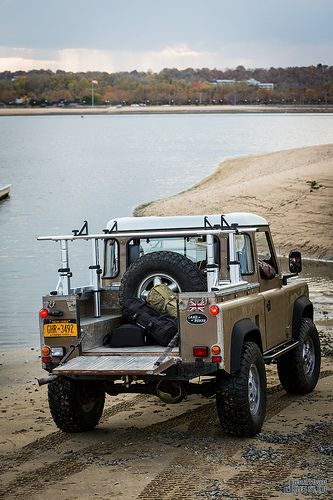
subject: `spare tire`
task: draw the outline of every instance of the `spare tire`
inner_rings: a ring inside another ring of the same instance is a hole
[[[137,297],[145,300],[151,288],[158,284],[166,284],[174,293],[192,291],[207,291],[206,277],[191,260],[184,256],[175,252],[167,251],[160,251],[147,254],[143,256],[130,265],[124,274],[121,282],[120,299],[122,304],[127,298]]]

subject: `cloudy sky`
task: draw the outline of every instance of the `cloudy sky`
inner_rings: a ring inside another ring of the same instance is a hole
[[[109,72],[139,70],[159,71],[165,67],[176,67],[180,69],[188,67],[200,68],[205,67],[223,69],[240,65],[247,67],[294,66],[325,64],[333,65],[333,0],[88,0],[0,0],[0,71],[14,70],[44,69],[74,71],[100,70]]]

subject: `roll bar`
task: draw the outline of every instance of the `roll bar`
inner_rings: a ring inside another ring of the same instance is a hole
[[[234,240],[234,236],[240,232],[236,225],[233,226],[222,224],[218,227],[212,226],[205,220],[204,228],[192,229],[169,230],[131,231],[122,232],[105,230],[100,234],[88,234],[88,222],[86,220],[80,230],[73,230],[71,235],[40,236],[36,239],[39,241],[53,241],[60,242],[61,258],[61,266],[58,270],[59,276],[57,287],[51,294],[64,295],[69,295],[71,292],[71,281],[72,273],[70,269],[69,262],[68,241],[82,240],[91,241],[92,263],[89,267],[90,273],[90,285],[88,288],[94,293],[94,313],[95,317],[100,317],[101,313],[100,303],[101,281],[101,274],[102,272],[99,261],[99,240],[105,240],[119,238],[145,238],[162,237],[185,236],[206,236],[207,240],[207,265],[206,269],[207,277],[207,291],[219,290],[219,283],[218,279],[219,269],[214,256],[214,235],[229,234],[229,252],[230,284],[234,285],[241,282],[240,267],[240,263],[236,258]],[[256,231],[253,227],[249,228],[241,228],[241,232]]]

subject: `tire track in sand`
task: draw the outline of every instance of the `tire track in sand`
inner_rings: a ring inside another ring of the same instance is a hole
[[[214,475],[221,478],[221,467],[229,465],[232,458],[246,442],[242,439],[230,437],[221,433],[211,440],[204,439],[199,445],[194,447],[190,445],[179,453],[143,490],[138,497],[141,500],[173,500],[197,498],[197,493],[207,487],[207,477]],[[285,394],[281,385],[277,385],[268,389],[268,402],[266,416],[267,421],[299,398]],[[215,404],[206,409],[210,412],[200,421],[194,422],[192,432],[197,433],[201,431],[207,432],[207,428],[217,422],[217,417],[215,411]],[[220,456],[217,462],[212,461],[212,448],[217,442],[220,446]],[[281,468],[280,472],[281,480],[289,475],[291,469],[292,459],[288,467]],[[230,481],[231,491],[238,490],[240,478],[243,474],[234,481]],[[266,498],[268,496],[260,497],[260,489],[263,478],[258,480],[256,493],[257,497],[250,498]],[[331,370],[321,372],[320,378],[324,378],[333,374]],[[248,476],[249,480],[256,476],[257,469],[253,469]],[[272,477],[272,470],[267,468],[266,480]],[[231,496],[231,492],[226,491],[226,497]],[[300,449],[299,453],[301,457],[303,451]],[[295,456],[298,452],[298,447],[295,451]],[[232,498],[238,498],[233,493]],[[214,415],[212,412],[214,407]]]
[[[38,454],[45,451],[50,445],[52,442],[52,448],[60,448],[65,443],[71,440],[74,434],[68,434],[59,430],[37,439],[19,449],[16,450],[8,454],[0,456],[0,468],[2,473],[3,473],[13,468],[13,466],[18,466],[25,463]],[[104,410],[100,423],[104,422],[115,415],[123,411],[131,410],[134,407],[139,403],[147,400],[151,396],[147,395],[138,395],[130,400],[117,403]]]
[[[2,457],[3,465],[10,460],[15,467],[24,462],[33,461],[45,453],[47,458],[47,445],[49,446],[51,437],[57,449],[58,454],[62,453],[63,457],[28,471],[20,471],[15,479],[9,482],[0,492],[0,498],[22,498],[34,491],[41,491],[45,486],[45,478],[49,479],[47,484],[53,484],[81,471],[90,466],[88,459],[98,452],[111,453],[131,443],[138,444],[150,437],[163,440],[167,431],[174,431],[177,427],[187,425],[187,438],[184,442],[185,446],[177,455],[143,490],[137,498],[144,499],[165,499],[194,498],[193,494],[208,485],[205,476],[219,470],[221,466],[228,464],[231,458],[243,445],[245,441],[224,435],[219,429],[215,407],[215,402],[209,402],[175,417],[141,428],[133,427],[117,429],[109,442],[95,443],[80,449],[76,454],[64,457],[63,443],[71,439],[71,435],[65,434],[59,431],[31,443],[9,457]],[[275,415],[294,401],[291,397],[281,393],[281,386],[276,386],[269,389],[267,420]],[[130,409],[150,396],[140,395],[127,402],[121,402],[106,410],[103,416],[103,421],[122,411]],[[215,443],[218,447],[219,460],[217,464],[212,461],[210,455],[211,449],[207,445],[207,439],[210,444]],[[331,370],[321,376],[332,375]]]
[[[35,491],[42,491],[45,486],[45,477],[50,485],[81,471],[90,466],[89,459],[98,453],[114,453],[117,449],[122,449],[129,443],[139,443],[146,440],[148,436],[155,437],[159,434],[163,434],[168,430],[173,430],[175,426],[202,418],[205,413],[207,407],[213,407],[213,403],[208,403],[175,417],[151,425],[143,428],[132,427],[117,429],[109,442],[98,442],[82,448],[77,453],[63,456],[57,460],[51,461],[46,452],[50,446],[49,435],[27,446],[12,457],[12,467],[20,464],[25,460],[30,460],[30,465],[38,458],[39,464],[43,453],[48,461],[46,465],[36,467],[32,470],[20,471],[16,477],[0,490],[0,498],[22,498]],[[70,439],[71,435],[64,435],[60,432],[51,433],[54,439],[61,438],[59,443],[54,442],[58,453],[64,455],[61,445]],[[131,405],[120,403],[117,412],[128,409],[144,399],[141,395],[131,401]],[[104,420],[116,413],[111,407],[104,417]],[[37,449],[32,448],[37,442]]]

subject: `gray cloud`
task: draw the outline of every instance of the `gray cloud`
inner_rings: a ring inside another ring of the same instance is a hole
[[[133,69],[132,63],[146,64],[153,69],[165,61],[174,66],[192,62],[195,67],[205,65],[223,67],[243,62],[249,66],[292,65],[307,65],[321,63],[332,64],[333,40],[333,31],[331,27],[333,16],[333,0],[233,0],[170,0],[166,1],[146,0],[74,0],[46,2],[42,0],[0,0],[0,24],[1,68],[3,68],[6,58],[10,56],[11,64],[38,61],[51,65],[63,64],[64,53],[68,56],[65,63],[70,65],[69,53],[75,63],[80,59],[84,64],[84,49],[95,50],[95,61],[116,70],[127,61],[128,69]],[[181,47],[189,49],[187,56],[181,54]],[[13,53],[14,48],[27,49],[18,54]],[[27,48],[36,50],[29,53]]]

